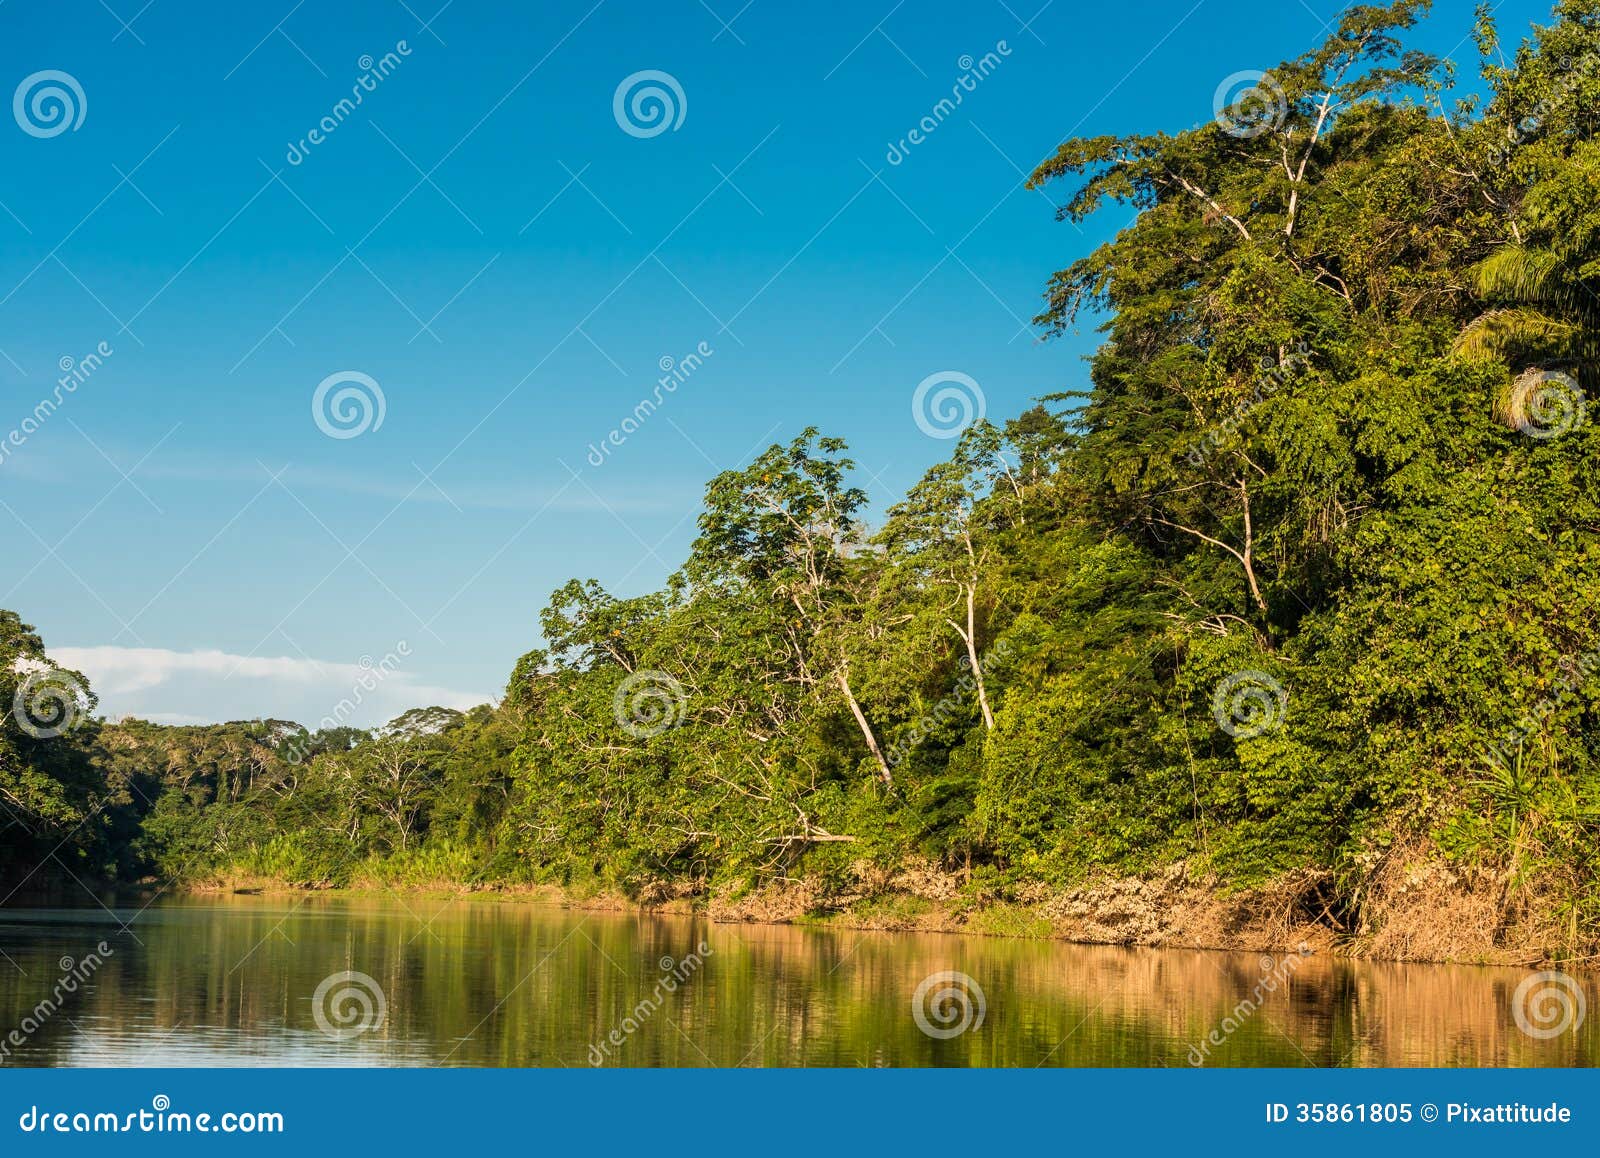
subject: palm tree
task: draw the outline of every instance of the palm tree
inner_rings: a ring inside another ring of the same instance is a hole
[[[1470,356],[1493,357],[1504,360],[1512,370],[1524,374],[1558,371],[1574,377],[1588,392],[1600,385],[1600,265],[1576,246],[1558,244],[1547,248],[1520,244],[1501,247],[1475,268],[1476,291],[1492,307],[1468,324],[1453,344],[1456,352]]]

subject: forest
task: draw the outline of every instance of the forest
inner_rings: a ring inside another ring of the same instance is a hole
[[[1193,130],[1068,139],[1028,179],[1057,199],[1060,220],[1124,213],[1126,227],[1049,278],[1036,324],[1046,337],[1091,324],[1103,334],[1081,390],[1055,390],[1007,421],[973,423],[896,505],[871,512],[837,423],[810,429],[708,482],[693,548],[660,590],[625,596],[576,577],[551,595],[498,703],[466,711],[421,707],[373,731],[258,720],[186,728],[98,718],[87,680],[55,666],[23,611],[0,617],[0,876],[8,889],[64,877],[166,888],[242,879],[300,888],[376,885],[542,886],[696,905],[783,894],[810,915],[921,890],[960,910],[1035,904],[1109,881],[1181,881],[1215,896],[1282,895],[1303,919],[1395,955],[1582,957],[1600,949],[1600,427],[1600,0],[1564,0],[1526,42],[1504,44],[1486,5],[1475,24],[1479,78],[1407,46],[1428,0],[1352,6],[1323,45],[1272,70],[1241,106]]]

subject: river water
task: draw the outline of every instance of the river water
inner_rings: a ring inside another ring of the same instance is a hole
[[[1085,946],[1007,939],[717,924],[702,919],[595,913],[492,900],[227,896],[162,900],[147,907],[0,909],[0,1064],[46,1066],[1189,1066],[1588,1066],[1600,1055],[1600,995],[1592,974],[1535,979],[1533,970],[1369,963],[1332,958]]]

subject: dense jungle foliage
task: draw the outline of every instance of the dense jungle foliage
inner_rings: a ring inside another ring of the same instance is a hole
[[[1325,45],[1272,71],[1242,107],[1193,131],[1067,140],[1031,177],[1076,221],[1116,204],[1133,210],[1128,227],[1051,278],[1038,324],[1049,334],[1104,320],[1086,392],[1053,395],[1006,423],[972,425],[903,500],[870,522],[843,440],[811,430],[710,481],[692,553],[662,590],[625,598],[575,579],[541,613],[544,646],[521,659],[498,706],[419,710],[371,733],[262,720],[196,728],[96,721],[41,739],[8,714],[0,731],[0,874],[189,880],[232,870],[311,885],[361,880],[545,881],[634,891],[730,892],[801,878],[841,891],[871,866],[934,865],[983,897],[1184,863],[1238,886],[1311,866],[1333,879],[1332,916],[1357,910],[1367,883],[1397,856],[1481,866],[1584,940],[1600,929],[1600,429],[1592,414],[1600,360],[1600,0],[1565,0],[1526,44],[1503,46],[1487,13],[1476,24],[1484,96],[1446,104],[1452,66],[1405,47],[1427,0],[1352,7]],[[31,627],[0,613],[0,693],[6,704],[55,671]]]

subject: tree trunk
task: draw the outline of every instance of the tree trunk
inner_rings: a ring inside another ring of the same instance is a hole
[[[968,585],[966,590],[967,628],[964,634],[969,661],[976,685],[976,692],[985,724],[986,730],[994,730],[994,718],[987,698],[985,682],[976,645],[975,620],[975,583]]]
[[[869,749],[880,769],[881,775],[886,785],[893,786],[892,773],[869,723],[851,689],[845,671],[841,669],[837,675],[839,685]]]

